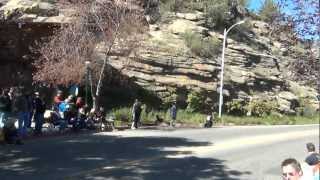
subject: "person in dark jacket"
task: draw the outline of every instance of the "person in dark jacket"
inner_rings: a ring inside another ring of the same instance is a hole
[[[21,89],[21,88],[17,91],[16,96],[16,98],[14,98],[14,104],[15,112],[17,113],[18,117],[18,133],[20,137],[24,137],[27,133],[28,117],[29,117],[28,110],[28,104],[27,100],[25,96],[24,89]]]
[[[15,143],[16,144],[23,144],[21,140],[18,135],[18,131],[15,126],[14,123],[16,121],[11,121],[9,118],[10,115],[11,117],[12,107],[12,101],[9,95],[9,91],[7,90],[3,90],[0,96],[0,130],[2,129],[3,136],[6,143],[11,144]]]
[[[27,119],[26,126],[29,130],[31,127],[32,122],[33,110],[33,98],[31,94],[32,93],[26,93],[25,97],[27,102]]]
[[[39,92],[35,92],[35,97],[33,101],[34,116],[35,126],[35,134],[38,135],[42,133],[42,127],[44,119],[44,113],[46,109],[46,105],[44,101],[40,98],[40,96]]]
[[[135,99],[135,103],[133,105],[132,110],[133,122],[131,128],[131,129],[135,129],[138,128],[138,123],[139,123],[142,110],[141,104],[138,99]]]
[[[316,149],[314,144],[310,142],[311,143],[307,143],[306,146],[308,153],[308,155],[305,160],[306,163],[311,166],[316,165],[320,160],[320,154],[316,152]]]
[[[11,112],[12,108],[11,109],[12,103],[12,102],[8,94],[9,91],[7,90],[2,90],[2,92],[0,96],[0,128],[2,128],[7,120],[7,119]]]
[[[170,110],[170,115],[171,119],[170,124],[171,127],[175,126],[175,123],[177,114],[177,110],[176,103],[174,102],[171,107]]]

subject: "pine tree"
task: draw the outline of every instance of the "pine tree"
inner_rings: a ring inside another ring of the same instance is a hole
[[[265,0],[259,12],[259,14],[262,20],[266,22],[271,23],[280,15],[280,10],[277,4],[272,0]]]

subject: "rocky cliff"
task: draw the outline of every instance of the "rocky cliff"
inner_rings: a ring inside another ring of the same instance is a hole
[[[201,12],[194,13],[179,13],[171,15],[171,20],[161,24],[151,25],[148,33],[149,37],[140,49],[135,57],[129,60],[116,57],[110,63],[124,74],[134,79],[141,86],[157,94],[163,99],[169,101],[173,99],[180,101],[185,101],[189,93],[193,91],[198,91],[204,94],[209,103],[217,106],[220,80],[220,73],[221,55],[211,58],[203,58],[194,55],[186,45],[184,38],[185,32],[193,32],[207,35],[211,37],[215,37],[220,40],[222,49],[223,34],[209,30],[201,25],[203,17]],[[286,56],[287,50],[280,42],[266,38],[270,29],[269,24],[259,21],[250,21],[252,29],[251,34],[242,34],[249,40],[243,41],[239,41],[228,38],[225,59],[224,89],[223,92],[225,101],[229,101],[233,99],[242,99],[246,101],[254,99],[265,99],[278,102],[280,112],[292,112],[299,103],[299,99],[308,99],[314,108],[317,108],[317,102],[315,97],[317,93],[313,88],[301,86],[298,82],[292,81],[292,74],[288,68],[291,61],[295,61],[290,56]]]
[[[165,102],[176,100],[182,104],[186,104],[187,98],[190,93],[197,91],[201,93],[209,104],[216,107],[218,102],[221,58],[220,54],[207,58],[195,55],[186,44],[184,37],[186,32],[196,33],[206,37],[212,37],[219,40],[222,46],[223,34],[217,31],[213,31],[203,26],[203,13],[196,11],[191,13],[172,13],[167,21],[160,23],[155,23],[158,15],[146,13],[146,18],[150,23],[146,39],[136,53],[128,58],[114,56],[110,58],[110,65],[123,75],[127,77],[141,87],[157,95]],[[318,108],[316,97],[317,93],[315,89],[303,86],[292,80],[292,74],[288,67],[293,58],[288,55],[287,50],[282,42],[268,38],[268,33],[271,29],[267,23],[251,20],[250,25],[251,29],[250,33],[237,34],[242,38],[228,38],[225,59],[224,89],[223,93],[225,102],[237,99],[248,101],[255,99],[266,99],[272,101],[277,101],[279,112],[293,113],[301,99],[307,99],[312,107]],[[28,23],[28,31],[33,31],[39,26],[68,22],[62,11],[58,11],[48,3],[35,5],[32,0],[25,0],[22,2],[32,2],[25,6],[31,7],[17,18],[20,22]],[[10,39],[18,39],[9,35],[15,31],[5,30],[3,25],[0,39],[1,51],[0,55],[1,61],[6,60],[17,61],[28,52],[24,46],[25,53],[18,56],[6,56],[4,48],[10,47]],[[21,12],[21,6],[14,6],[3,3],[4,5],[1,9],[4,18],[9,18]],[[149,10],[156,11],[156,2],[153,7],[149,5]],[[35,33],[29,37],[40,38]],[[50,31],[50,27],[46,27],[45,33]],[[11,50],[16,50],[15,46],[11,46]],[[16,3],[23,0],[15,0]],[[14,45],[20,45],[17,41]],[[100,54],[99,58],[105,58]]]

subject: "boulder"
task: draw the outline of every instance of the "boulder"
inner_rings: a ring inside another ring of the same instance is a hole
[[[297,96],[292,93],[288,91],[282,91],[284,92],[280,92],[277,97],[277,101],[279,106],[279,110],[282,112],[289,114],[295,113],[295,108],[299,106],[299,100]]]
[[[180,18],[192,21],[196,21],[203,20],[204,16],[203,18],[203,13],[201,12],[198,12],[194,13],[178,13],[175,15],[179,18]]]
[[[25,0],[10,0],[10,1],[0,8],[0,11],[3,10],[5,19],[10,19],[14,18],[19,17],[25,14],[35,14],[39,16],[48,16],[46,17],[52,16],[56,16],[60,13],[59,12],[55,7],[53,4],[46,2],[39,1]]]

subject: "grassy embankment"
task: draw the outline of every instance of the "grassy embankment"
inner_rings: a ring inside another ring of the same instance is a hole
[[[283,125],[306,124],[319,124],[320,118],[320,114],[315,114],[311,116],[292,116],[276,114],[277,115],[269,115],[261,117],[247,116],[239,116],[223,115],[222,117],[225,124],[230,125]],[[179,110],[177,116],[177,123],[187,124],[191,126],[198,126],[203,123],[206,118],[205,114],[196,113],[192,113],[185,110]],[[163,118],[165,122],[169,122],[170,120],[169,112],[163,111],[151,111],[147,112],[143,111],[141,116],[141,120],[143,124],[152,124],[156,119],[156,115],[159,115],[159,117]],[[121,108],[119,109],[112,110],[112,114],[116,117],[116,126],[123,125],[127,124],[131,122],[131,108]],[[215,124],[221,124],[222,120],[217,118],[217,115],[215,115]]]

